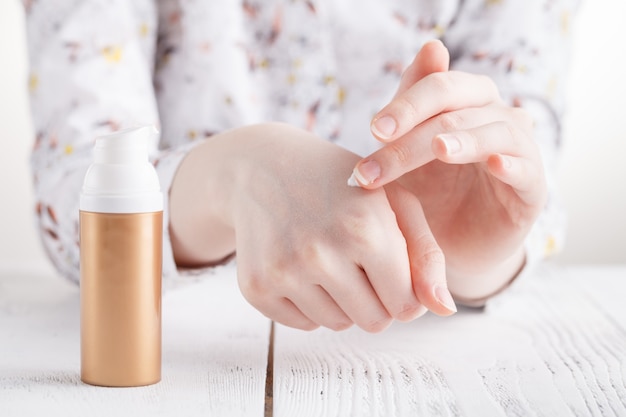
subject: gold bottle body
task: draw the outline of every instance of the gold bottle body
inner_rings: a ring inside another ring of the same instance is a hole
[[[161,378],[161,290],[162,268],[162,212],[121,214],[113,213],[99,213],[80,211],[81,325],[81,380],[92,385],[116,387],[142,386],[159,382]]]

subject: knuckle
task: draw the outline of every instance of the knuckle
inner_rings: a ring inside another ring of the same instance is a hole
[[[422,305],[418,302],[412,302],[410,303],[406,303],[400,306],[398,310],[393,316],[397,319],[401,321],[406,321],[411,320],[419,315],[422,309]]]
[[[440,264],[445,265],[445,257],[443,253],[439,247],[435,244],[426,250],[422,255],[422,259],[424,264]]]
[[[272,262],[268,263],[263,274],[263,279],[261,284],[265,287],[265,292],[274,291],[283,293],[291,287],[293,281],[292,278],[293,274],[292,273],[294,259],[286,255],[277,258]]]
[[[434,88],[438,94],[451,94],[454,90],[454,73],[450,72],[439,72],[428,75],[428,77]]]
[[[283,325],[305,331],[311,331],[315,330],[321,326],[311,320],[304,317],[300,318],[271,318],[275,321]]]
[[[462,116],[457,112],[448,112],[440,114],[438,117],[440,127],[443,132],[450,132],[457,131],[462,129],[464,125],[464,121]]]
[[[532,220],[528,227],[531,227],[535,223],[545,209],[546,205],[549,204],[550,197],[550,193],[546,183],[545,179],[541,179],[536,181],[534,187],[536,187],[536,200],[527,205],[530,207],[530,211]]]
[[[418,108],[417,108],[413,98],[408,94],[403,94],[396,98],[396,108],[400,114],[401,113],[403,117],[413,121],[418,115],[419,113]]]
[[[360,210],[353,209],[340,225],[342,231],[342,235],[358,242],[365,241],[365,237],[367,228],[367,214]]]
[[[416,248],[418,255],[413,264],[420,270],[422,265],[433,264],[441,264],[445,265],[445,256],[442,250],[430,236],[425,235],[418,239]]]
[[[311,321],[305,321],[307,322],[303,322],[295,324],[295,325],[291,324],[287,324],[288,326],[296,328],[301,330],[308,331],[312,331],[317,329],[321,326],[320,325]]]
[[[251,273],[246,276],[240,278],[239,283],[240,290],[242,294],[253,306],[258,307],[262,301],[270,295],[270,287],[268,284],[266,279],[259,273]]]
[[[500,100],[500,94],[499,89],[497,85],[493,79],[487,75],[481,74],[482,75],[478,75],[478,76],[482,81],[486,90],[489,94],[489,96],[493,98],[495,100]]]
[[[299,250],[298,257],[301,264],[308,265],[317,269],[318,271],[330,273],[330,266],[327,254],[326,246],[320,242],[315,240],[316,241],[309,241],[299,246]]]
[[[255,306],[257,306],[267,300],[279,294],[285,294],[293,292],[296,281],[294,275],[284,262],[278,261],[267,266],[261,270],[250,273],[240,277],[239,282],[240,291],[249,302]]]
[[[351,216],[346,217],[342,225],[346,239],[350,239],[351,243],[360,249],[373,249],[377,247],[378,240],[375,237],[376,234],[374,230],[377,223],[370,210],[355,210]]]
[[[521,133],[517,126],[513,123],[508,122],[504,122],[504,128],[509,138],[515,146],[521,146],[523,142]]]
[[[360,327],[367,332],[372,333],[379,333],[386,329],[391,323],[392,318],[388,315],[369,321],[361,326]]]
[[[527,110],[517,107],[515,107],[510,110],[513,112],[513,120],[517,122],[525,131],[532,131],[535,121],[531,114]]]
[[[475,155],[483,155],[489,152],[489,145],[487,140],[482,136],[475,131],[469,130],[467,133],[466,137],[471,145],[473,149]]]
[[[387,155],[391,162],[390,166],[405,166],[410,164],[413,158],[413,154],[411,149],[408,144],[403,141],[396,141],[391,143],[386,146],[387,151]]]
[[[346,330],[353,326],[353,322],[351,321],[337,321],[339,322],[334,322],[327,326],[330,329],[336,331],[341,331]]]

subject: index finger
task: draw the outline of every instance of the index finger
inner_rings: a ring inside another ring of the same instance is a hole
[[[441,113],[471,107],[482,107],[500,99],[498,90],[494,82],[487,76],[455,71],[448,71],[429,74],[402,93],[397,96],[378,113],[374,118],[371,125],[371,131],[380,141],[389,142],[402,136],[418,125],[432,117]]]

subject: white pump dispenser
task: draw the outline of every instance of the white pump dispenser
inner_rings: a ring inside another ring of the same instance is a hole
[[[148,160],[148,143],[158,132],[154,126],[143,126],[145,127],[127,129],[97,138],[94,150],[94,162],[89,168],[85,177],[80,200],[80,211],[106,213],[142,213],[159,211],[163,210],[163,199],[157,175],[153,166]]]

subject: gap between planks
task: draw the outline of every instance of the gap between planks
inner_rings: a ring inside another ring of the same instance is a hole
[[[268,352],[266,373],[265,392],[265,400],[264,417],[273,417],[273,371],[274,349],[274,343],[275,325],[274,321],[271,321]]]

